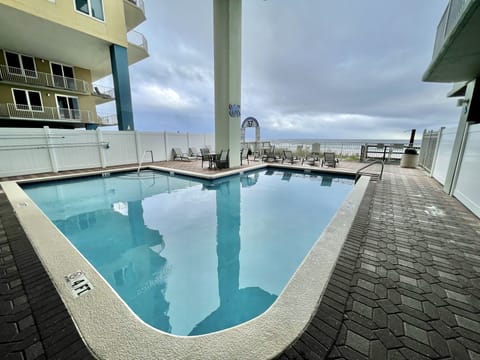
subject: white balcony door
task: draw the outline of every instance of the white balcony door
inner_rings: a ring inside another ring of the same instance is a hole
[[[57,87],[65,88],[75,90],[75,83],[73,67],[55,63],[51,63],[52,74],[53,78],[54,84]]]
[[[78,102],[78,98],[70,96],[60,95],[56,95],[57,106],[60,119],[80,119],[80,111]]]

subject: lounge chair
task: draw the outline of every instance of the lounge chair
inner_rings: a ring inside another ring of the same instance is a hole
[[[253,161],[257,161],[262,160],[262,154],[261,150],[255,150],[253,153]]]
[[[196,147],[189,147],[189,155],[190,157],[194,157],[200,159],[202,155],[201,155],[200,151],[199,153]]]
[[[302,161],[302,166],[304,163],[304,162],[308,163],[310,165],[314,166],[315,164],[315,162],[319,162],[320,156],[320,143],[313,143],[311,148],[311,152],[305,156]]]
[[[216,161],[216,165],[217,169],[229,168],[229,150],[221,150],[220,154]]]
[[[265,149],[265,152],[263,156],[262,154],[262,161],[267,162],[275,162],[279,160],[279,159],[275,154],[275,148],[274,146],[268,149]]]
[[[196,157],[190,157],[187,153],[181,152],[183,151],[179,148],[172,148],[172,152],[173,160],[189,161],[196,160]]]
[[[338,159],[336,159],[335,154],[334,152],[324,152],[324,157],[322,160],[321,166],[323,167],[323,165],[336,167],[337,162],[338,164]]]
[[[284,150],[283,152],[282,165],[283,163],[286,159],[289,163],[294,164],[294,163],[299,161],[293,154],[293,152],[289,150]]]
[[[210,150],[207,148],[202,148],[200,149],[201,155],[202,167],[203,169],[203,163],[206,162],[209,164],[210,164],[210,158],[211,160],[210,154]]]

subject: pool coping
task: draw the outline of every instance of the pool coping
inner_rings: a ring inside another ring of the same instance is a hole
[[[162,166],[145,164],[139,169],[144,170],[155,170],[168,173],[195,177],[207,180],[213,180],[238,174],[241,174],[264,168],[274,168],[292,170],[303,172],[307,174],[312,173],[319,173],[339,175],[352,176],[356,175],[355,171],[333,168],[307,168],[296,165],[276,163],[263,163],[245,168],[235,168],[231,170],[208,174]],[[95,170],[91,170],[85,169],[85,172],[74,173],[58,174],[47,176],[43,176],[12,180],[17,183],[22,184],[42,182],[94,176],[105,174],[128,172],[138,170],[138,166],[124,166],[126,167]],[[9,181],[2,181],[4,183]],[[361,176],[367,176],[365,174]]]
[[[1,184],[15,211],[20,222],[63,300],[86,344],[98,358],[128,359],[132,358],[143,359],[157,358],[160,351],[164,359],[189,358],[199,358],[212,359],[229,357],[242,358],[270,358],[279,354],[301,335],[317,308],[367,187],[370,178],[362,177],[341,206],[275,303],[262,315],[236,327],[211,334],[192,337],[183,337],[164,333],[145,324],[134,314],[103,279],[64,237],[15,182],[5,182]],[[85,295],[75,299],[66,285],[64,276],[81,269],[95,288]],[[219,174],[204,176],[186,171],[174,171],[179,174],[214,179],[273,165],[262,164],[257,167],[236,170]],[[167,172],[171,169],[154,166],[147,167]],[[281,168],[280,164],[273,164],[274,168]],[[95,175],[91,172],[80,176]],[[99,171],[95,173],[112,172],[116,171]],[[47,177],[35,180],[46,181]],[[351,175],[350,171],[341,173]],[[29,179],[21,182],[36,181]]]

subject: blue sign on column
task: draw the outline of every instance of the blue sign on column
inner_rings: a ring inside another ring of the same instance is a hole
[[[229,104],[229,113],[230,117],[240,117],[240,105],[236,104]]]

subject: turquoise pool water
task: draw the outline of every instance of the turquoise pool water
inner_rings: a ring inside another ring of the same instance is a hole
[[[178,335],[200,335],[228,328],[249,320],[261,314],[271,306],[353,187],[353,179],[328,175],[271,169],[262,170],[213,181],[208,181],[156,172],[126,173],[104,177],[94,177],[24,185],[24,190],[109,283],[137,315],[147,323],[163,331]]]

